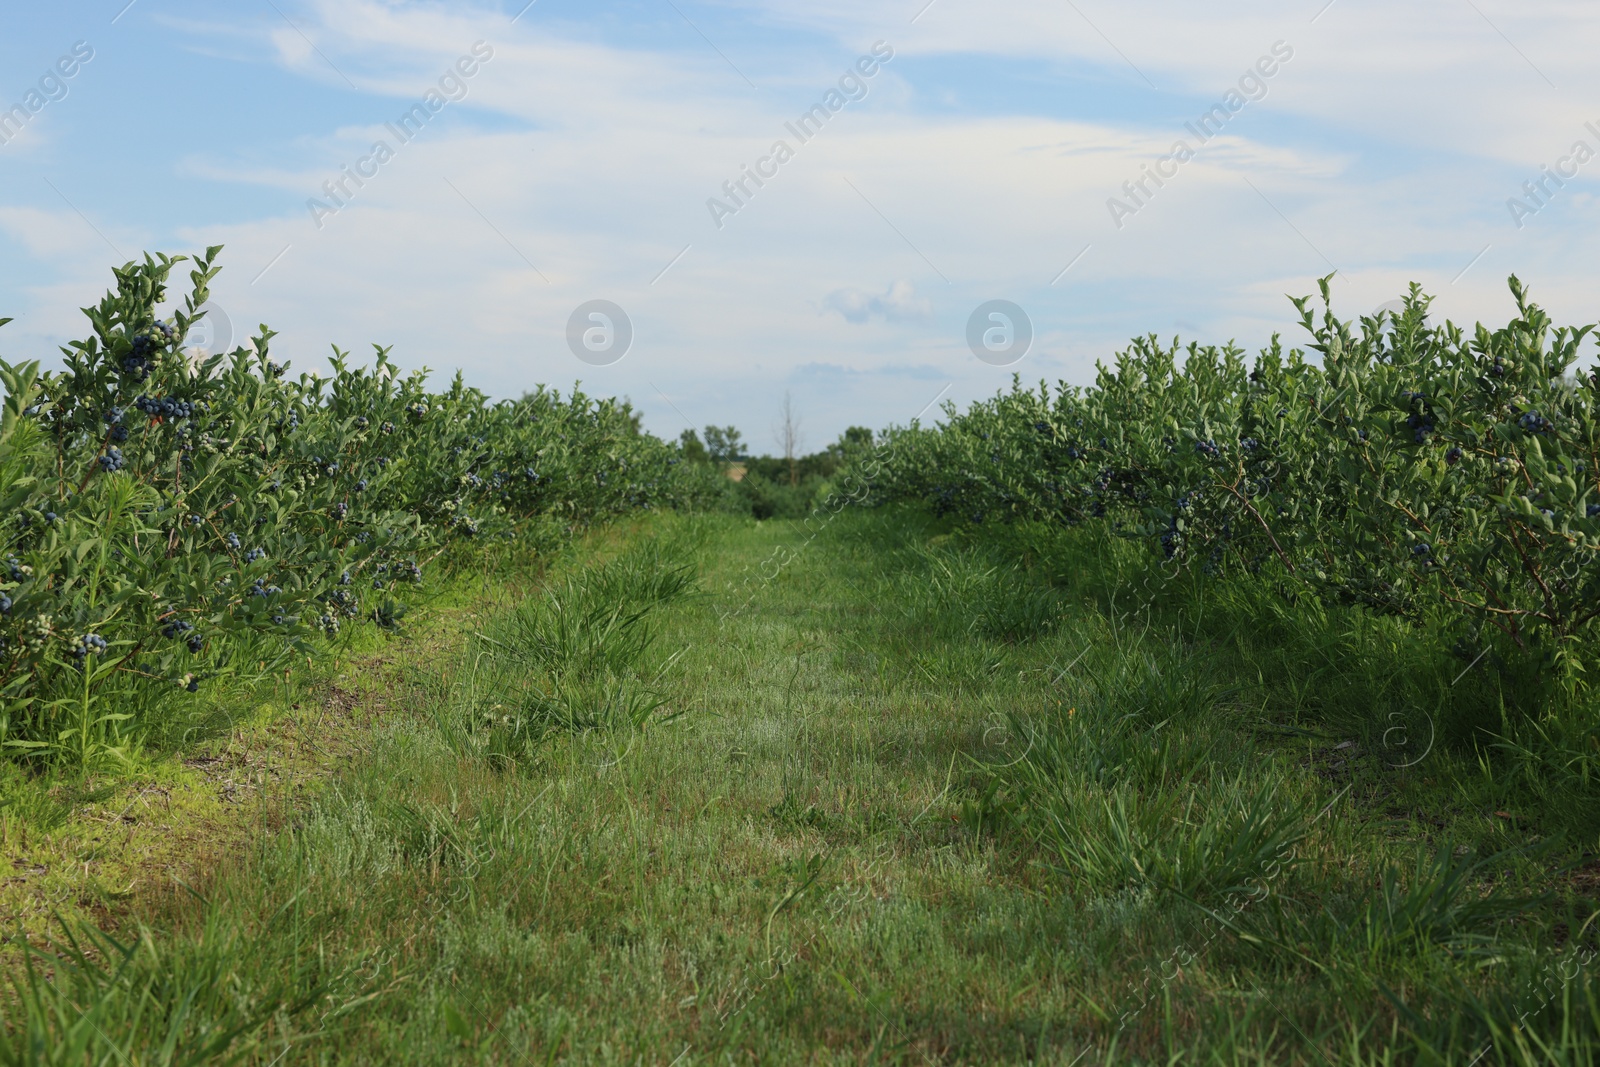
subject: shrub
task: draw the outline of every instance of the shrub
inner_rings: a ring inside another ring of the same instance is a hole
[[[232,354],[198,358],[180,348],[218,270],[215,246],[194,261],[190,292],[168,318],[159,317],[170,273],[185,257],[145,258],[115,271],[116,288],[87,313],[92,335],[67,347],[62,370],[42,373],[37,363],[0,363],[5,394],[0,430],[0,742],[13,755],[88,761],[99,755],[125,755],[175,697],[202,690],[218,677],[251,676],[318,648],[352,622],[395,623],[425,576],[427,561],[451,542],[514,537],[529,519],[572,529],[627,510],[692,505],[724,491],[702,467],[681,464],[676,449],[642,433],[628,404],[539,389],[519,400],[494,402],[456,377],[445,392],[429,392],[424,371],[401,376],[382,347],[367,368],[335,349],[331,376],[292,376],[271,358],[269,328]]]

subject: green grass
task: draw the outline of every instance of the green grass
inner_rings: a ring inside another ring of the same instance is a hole
[[[977,548],[911,515],[844,513],[811,543],[791,524],[670,516],[566,554],[534,594],[502,605],[464,635],[454,655],[399,670],[358,757],[311,800],[283,808],[281,826],[198,885],[20,975],[0,1063],[210,1063],[224,1054],[247,1063],[1391,1063],[1539,1062],[1591,1063],[1600,1026],[1600,995],[1579,955],[1595,942],[1594,904],[1562,869],[1596,847],[1577,786],[1557,786],[1552,804],[1515,777],[1516,755],[1475,745],[1440,693],[1427,652],[1356,617],[1266,618],[1257,606],[1178,587],[1128,591],[1118,580],[1118,548],[1056,538]]]

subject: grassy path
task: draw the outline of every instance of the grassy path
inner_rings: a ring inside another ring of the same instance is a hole
[[[1173,882],[1199,895],[1183,864],[1220,863],[1194,843],[1208,820],[1161,808],[1156,845],[1129,844],[1137,874],[1080,853],[1081,886],[1039,865],[1040,849],[994,826],[1003,806],[982,770],[1025,755],[1011,715],[1102,716],[1144,762],[1124,774],[1198,801],[1231,827],[1267,781],[1285,808],[1313,815],[1351,793],[1337,779],[1265,752],[1215,712],[1230,700],[1205,674],[1206,649],[1160,656],[1161,638],[1127,639],[1115,621],[1083,607],[1025,641],[1058,606],[1007,584],[1007,572],[939,549],[940,538],[908,521],[847,514],[807,548],[792,525],[665,519],[602,550],[623,559],[652,537],[661,551],[633,569],[575,558],[544,602],[485,626],[456,664],[403,670],[388,697],[393,713],[373,726],[363,752],[316,802],[285,812],[286,828],[219,870],[210,883],[142,916],[155,931],[114,982],[85,976],[72,991],[51,1040],[127,1047],[129,1061],[154,1062],[168,1032],[200,1063],[210,1042],[257,1063],[1063,1063],[1168,1059],[1193,1044],[1227,1051],[1220,1062],[1343,1062],[1383,1045],[1394,1019],[1373,1017],[1363,1038],[1316,1018],[1327,991],[1291,968],[1240,967],[1236,939],[1198,927],[1176,898],[1139,888],[1141,849],[1178,840]],[[1354,820],[1343,830],[1319,830],[1310,864],[1338,870],[1363,827]],[[527,715],[580,717],[605,708],[593,728],[529,741]],[[665,558],[693,561],[701,593],[685,597],[652,578]],[[1115,809],[1085,792],[1081,834],[1110,838]],[[600,605],[575,634],[554,621]],[[1162,726],[1192,712],[1186,733]],[[649,713],[642,731],[621,722]]]

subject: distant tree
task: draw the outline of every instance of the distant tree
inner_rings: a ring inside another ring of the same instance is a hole
[[[707,425],[704,431],[705,447],[712,462],[720,464],[733,463],[741,458],[743,450],[742,436],[739,430],[733,426],[719,427]]]
[[[849,456],[871,448],[874,443],[874,432],[866,427],[854,426],[846,429],[838,440],[828,447],[828,452],[835,460],[840,461]]]
[[[791,396],[786,389],[778,423],[775,427],[775,433],[784,459],[788,466],[789,477],[791,486],[797,486],[799,482],[799,454],[803,439],[800,420],[793,408]]]
[[[692,462],[701,463],[709,463],[711,459],[710,455],[693,428],[684,430],[679,439],[679,446],[684,458]]]

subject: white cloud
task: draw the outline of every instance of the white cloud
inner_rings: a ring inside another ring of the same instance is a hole
[[[1311,26],[1317,4],[1236,4],[1225,12],[1162,0],[1129,8],[1082,0],[1081,9],[1159,87],[1194,99],[1159,98],[1073,10],[1039,0],[936,4],[912,27],[906,5],[867,0],[743,4],[743,15],[834,35],[851,54],[883,37],[897,48],[865,102],[842,111],[719,231],[704,204],[837,77],[837,58],[795,51],[756,75],[763,90],[752,93],[709,49],[606,45],[594,32],[478,7],[322,1],[295,22],[365,93],[372,114],[305,124],[290,141],[186,158],[182,174],[284,192],[283,208],[170,227],[185,248],[228,244],[214,294],[242,335],[263,320],[281,331],[274,351],[305,369],[321,365],[330,342],[361,353],[368,342],[393,343],[402,366],[464,367],[469,380],[501,395],[584,376],[587,390],[632,395],[655,430],[674,435],[684,422],[658,390],[697,424],[728,421],[791,386],[817,432],[908,419],[945,383],[956,400],[990,393],[1010,380],[967,353],[962,330],[972,306],[998,296],[1024,305],[1039,331],[1034,352],[1017,370],[1083,380],[1128,337],[1184,324],[1203,341],[1298,339],[1285,293],[1306,294],[1335,266],[1338,310],[1362,315],[1418,279],[1440,295],[1437,313],[1463,321],[1505,319],[1504,275],[1518,270],[1560,321],[1593,317],[1595,270],[1584,244],[1600,209],[1577,183],[1519,233],[1507,220],[1503,199],[1581,134],[1588,54],[1598,40],[1588,8],[1560,2],[1525,10],[1477,0],[1508,37],[1568,92],[1555,94],[1469,6],[1339,0]],[[1081,75],[1091,64],[1107,84],[1101,98],[1065,101],[1053,116],[1020,107],[929,108],[926,58],[987,55],[1048,60]],[[464,100],[402,150],[319,232],[303,204],[477,39],[496,49]],[[1105,203],[1184,133],[1182,127],[1277,39],[1291,40],[1297,55],[1246,110],[1117,230]],[[96,296],[110,253],[73,213],[3,208],[0,229],[58,274],[28,294],[71,311]],[[582,365],[565,349],[564,325],[574,306],[598,296],[619,302],[635,321],[635,348],[613,368]],[[322,59],[282,23],[258,23],[256,47],[298,79],[337,80]],[[131,254],[150,236],[131,228],[106,232]],[[248,48],[237,32],[219,32],[231,52]],[[1149,119],[1153,99],[1173,118]]]
[[[823,300],[823,310],[836,312],[848,322],[862,324],[874,318],[890,321],[899,321],[928,318],[932,311],[932,305],[928,300],[916,294],[914,285],[910,281],[902,279],[892,283],[886,292],[878,294],[855,288],[841,288],[829,293]]]

